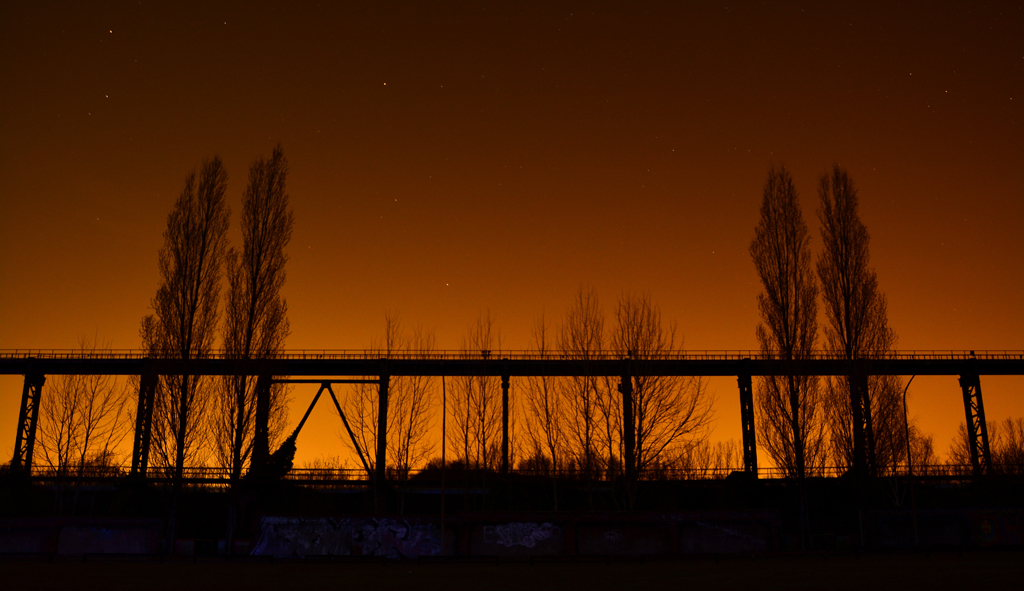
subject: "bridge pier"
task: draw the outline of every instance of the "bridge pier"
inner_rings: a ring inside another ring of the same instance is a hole
[[[991,457],[979,375],[975,374],[967,374],[959,376],[959,383],[962,389],[964,403],[967,434],[973,472],[976,477],[989,474],[991,469]]]
[[[635,460],[635,429],[633,411],[633,392],[631,375],[627,373],[621,376],[618,389],[622,396],[622,402],[623,422],[622,427],[624,451],[623,465],[626,482],[632,482],[634,478],[636,469]]]
[[[45,380],[45,375],[37,373],[26,373],[24,377],[23,393],[19,415],[14,453],[11,463],[11,474],[22,472],[27,476],[31,476],[32,459],[43,384]]]
[[[756,479],[758,474],[757,465],[756,437],[752,388],[752,379],[749,373],[737,376],[740,395],[740,407],[741,413],[744,472]]]
[[[864,375],[863,380],[864,384],[862,389],[865,426],[865,437],[867,448],[868,474],[872,476],[878,476],[879,470],[876,454],[876,442],[874,437],[873,424],[873,406],[871,398],[871,393],[868,376]]]
[[[382,487],[386,479],[386,450],[387,440],[386,433],[387,429],[388,395],[390,376],[385,374],[379,376],[378,407],[377,445],[375,467],[374,484],[379,499],[382,492]]]
[[[847,376],[849,390],[853,424],[853,469],[855,474],[861,477],[872,475],[874,471],[874,455],[871,419],[871,407],[868,392],[868,378],[866,373],[857,371]]]
[[[502,474],[509,474],[509,396],[510,376],[506,374],[501,376],[502,398],[502,459],[501,470]]]
[[[148,370],[140,375],[139,389],[137,405],[136,423],[133,441],[133,450],[130,475],[145,478],[147,473],[153,409],[154,409],[155,393],[159,376]]]

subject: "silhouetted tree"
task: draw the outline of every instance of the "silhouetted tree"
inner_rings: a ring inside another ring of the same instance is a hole
[[[428,438],[434,419],[433,412],[437,404],[436,379],[426,376],[401,376],[391,378],[389,396],[387,453],[390,467],[405,476],[413,469],[425,461],[433,452],[435,446]],[[401,333],[397,318],[388,320],[389,324],[394,323],[404,350],[419,355],[428,354],[435,349],[435,337],[433,332],[424,330],[421,326],[416,327],[411,335],[407,337]]]
[[[623,429],[630,428],[634,430],[635,449],[632,460],[638,474],[652,466],[661,463],[671,464],[675,458],[705,439],[711,417],[713,400],[701,378],[678,376],[632,375],[633,426],[623,425]],[[649,294],[638,295],[626,294],[619,298],[616,313],[616,326],[612,339],[613,349],[630,354],[634,368],[641,370],[647,361],[666,358],[680,351],[682,343],[676,339],[675,325],[664,326],[659,306],[653,303]]]
[[[946,465],[951,473],[965,475],[971,474],[973,469],[971,457],[970,445],[965,423],[961,422],[958,426],[958,430],[950,444],[947,455]],[[990,445],[990,450],[998,448],[1000,440],[998,424],[991,420],[986,422]]]
[[[248,184],[243,195],[241,216],[242,250],[229,249],[226,256],[228,286],[223,329],[223,346],[226,357],[240,360],[273,358],[280,354],[290,330],[287,315],[287,304],[280,292],[285,282],[287,255],[283,252],[292,235],[293,217],[285,187],[288,163],[279,144],[269,160],[259,159],[250,166]],[[213,431],[217,456],[221,464],[229,468],[233,481],[240,477],[252,451],[256,402],[255,376],[225,376],[219,394],[217,411],[213,419]],[[272,440],[279,438],[287,418],[286,390],[283,384],[273,384],[270,393],[271,400],[269,428]]]
[[[330,480],[344,480],[349,477],[349,473],[346,469],[345,462],[338,456],[322,456],[309,461],[303,462],[302,469],[308,473],[307,479],[327,481]]]
[[[468,466],[480,468],[494,468],[501,461],[496,456],[494,442],[500,437],[501,417],[501,394],[499,380],[492,376],[463,376],[455,379],[450,396],[451,412],[461,459]],[[464,337],[460,349],[466,356],[489,355],[501,346],[500,336],[494,327],[494,323],[489,311],[480,315]]]
[[[738,445],[734,439],[727,441],[719,441],[712,444],[706,440],[702,440],[693,445],[687,447],[671,466],[681,477],[689,479],[724,478],[731,472],[742,468],[742,458]]]
[[[868,376],[868,388],[871,412],[873,456],[879,470],[890,469],[895,470],[906,461],[906,431],[903,423],[902,394],[902,379],[898,376]],[[853,421],[848,380],[830,375],[825,381],[825,405],[830,437],[830,462],[842,470],[853,466],[854,459],[853,436]]]
[[[371,384],[355,384],[342,402],[354,438],[367,465],[368,472],[367,477],[373,479],[376,462],[376,449],[378,437],[379,385]],[[395,352],[399,351],[401,347],[398,322],[390,314],[386,314],[383,337],[372,341],[370,348],[375,355],[381,357],[389,357]],[[341,435],[347,447],[350,443],[347,434]],[[389,381],[389,395],[391,383]]]
[[[555,381],[559,401],[563,406],[565,447],[574,464],[588,477],[592,477],[594,471],[599,465],[597,453],[601,439],[600,422],[603,412],[607,420],[604,445],[608,458],[614,458],[618,451],[617,425],[620,419],[616,416],[608,416],[615,404],[607,398],[608,394],[602,381],[592,376],[572,376]],[[591,360],[603,353],[605,339],[604,334],[604,317],[599,304],[596,291],[592,288],[580,287],[563,321],[557,340],[557,348],[564,358],[583,361]]]
[[[847,173],[837,165],[831,173],[820,178],[818,216],[820,220],[823,248],[817,263],[827,321],[824,329],[827,350],[832,354],[849,360],[884,356],[895,348],[897,337],[888,325],[886,299],[878,288],[876,272],[869,268],[869,235],[859,216],[857,191]],[[906,459],[906,439],[902,401],[902,380],[896,376],[871,376],[868,380],[868,403],[870,418],[866,452],[876,468],[894,465]],[[836,465],[850,467],[853,463],[853,417],[850,399],[849,381],[830,377],[826,382],[826,394],[833,460]]]
[[[42,397],[37,438],[43,461],[59,480],[74,476],[81,477],[86,466],[108,462],[113,458],[116,448],[128,433],[129,411],[127,404],[127,386],[112,375],[54,375],[47,380],[47,394]],[[81,354],[95,352],[98,348],[96,343],[82,338],[79,348]]]
[[[390,470],[405,476],[432,453],[434,446],[427,438],[433,423],[433,410],[437,404],[434,379],[424,376],[392,376],[389,381],[387,437],[387,459]],[[346,415],[355,437],[369,466],[371,478],[375,468],[378,433],[378,402],[379,390],[377,384],[357,384],[344,402]],[[384,335],[370,345],[374,355],[385,358],[399,354],[412,352],[418,354],[430,353],[435,347],[434,333],[417,327],[411,337],[406,337],[398,317],[389,313],[385,317]],[[349,446],[349,440],[346,433],[342,438]]]
[[[1009,417],[1002,422],[987,421],[987,427],[993,472],[1003,474],[1024,474],[1024,418],[1013,419]],[[952,472],[965,475],[973,471],[968,434],[965,424],[960,423],[957,433],[951,443],[948,454],[947,463]]]
[[[909,428],[910,432],[910,439],[911,457],[913,464],[913,470],[915,475],[927,475],[932,473],[935,467],[939,462],[934,450],[933,437],[930,435],[925,435],[915,424],[911,424]]]
[[[770,170],[764,189],[760,220],[749,250],[764,289],[757,297],[761,320],[756,332],[762,354],[781,359],[802,359],[812,355],[816,341],[817,289],[812,270],[808,231],[801,212],[797,193],[788,171],[782,167]],[[814,376],[767,376],[759,380],[758,421],[762,444],[775,463],[790,476],[801,477],[822,465],[824,457],[824,436],[817,380]]]
[[[999,423],[998,435],[1000,436],[995,449],[991,450],[993,457],[993,468],[997,473],[1016,474],[1024,474],[1024,418],[1017,418],[1007,417],[1003,422]]]
[[[227,248],[227,233],[230,212],[225,200],[227,175],[219,158],[204,161],[198,177],[194,171],[186,177],[185,187],[169,216],[159,257],[160,286],[152,302],[155,314],[144,318],[141,331],[144,347],[150,355],[181,360],[181,374],[162,377],[154,407],[153,446],[156,460],[166,466],[173,466],[175,482],[180,483],[184,464],[200,462],[203,457],[209,422],[205,414],[209,407],[208,378],[190,375],[190,361],[207,355],[212,348],[217,328],[221,272]]]
[[[565,433],[563,404],[554,378],[547,376],[527,377],[527,385],[525,393],[526,421],[527,433],[533,452],[529,460],[532,467],[541,466],[540,458],[547,454],[548,466],[555,470],[559,469]],[[551,354],[547,333],[547,324],[543,315],[536,320],[533,330],[534,352],[543,357]]]

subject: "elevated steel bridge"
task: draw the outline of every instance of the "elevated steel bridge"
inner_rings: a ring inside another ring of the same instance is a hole
[[[11,471],[30,473],[40,402],[46,375],[125,375],[140,376],[131,471],[137,476],[146,477],[154,397],[159,375],[257,376],[256,430],[252,463],[256,467],[270,460],[268,428],[270,385],[285,382],[321,383],[321,391],[342,380],[378,384],[378,420],[386,426],[389,378],[404,376],[491,376],[501,378],[503,414],[502,470],[508,472],[508,391],[511,378],[545,376],[592,376],[617,378],[622,399],[623,425],[633,426],[633,376],[736,376],[740,398],[745,471],[754,476],[758,473],[752,379],[756,376],[845,376],[850,386],[854,441],[854,471],[864,475],[874,472],[868,375],[907,375],[958,376],[964,403],[973,471],[977,477],[990,471],[991,462],[980,380],[981,375],[1024,375],[1024,351],[896,351],[874,358],[843,359],[822,350],[798,359],[782,359],[756,351],[683,351],[642,359],[627,352],[607,351],[582,356],[519,350],[465,351],[291,350],[269,359],[236,359],[217,351],[191,359],[151,357],[138,350],[93,350],[17,349],[0,351],[0,375],[24,375],[24,384]],[[633,477],[634,428],[623,428],[626,478]],[[380,436],[377,443],[374,481],[385,480],[386,436]]]

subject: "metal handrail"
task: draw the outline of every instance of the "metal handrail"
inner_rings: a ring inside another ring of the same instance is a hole
[[[63,471],[51,466],[37,465],[32,468],[32,479],[51,481],[64,481],[70,484],[80,481],[115,480],[129,475],[128,466],[86,466],[79,472],[79,467],[69,467]],[[644,470],[639,473],[640,480],[721,480],[736,471],[742,471],[741,467],[705,467],[701,468],[660,468]],[[300,483],[310,483],[351,481],[354,485],[364,482],[367,476],[362,468],[293,468],[285,475],[284,479]],[[974,475],[970,464],[946,464],[914,465],[912,476],[905,465],[883,467],[880,477],[926,477],[969,478]],[[522,468],[510,471],[521,476],[554,477],[576,480],[587,479],[606,481],[609,474],[603,470],[588,471],[577,469],[534,469]],[[221,467],[194,466],[182,468],[184,482],[231,483],[230,469]],[[809,477],[837,478],[843,475],[849,468],[838,466],[826,466],[807,471]],[[150,467],[147,472],[147,479],[170,482],[176,474],[173,467]],[[757,476],[763,479],[785,479],[789,477],[785,469],[776,467],[760,467]],[[992,464],[992,473],[1024,474],[1024,464]],[[430,472],[437,472],[437,467],[408,470],[404,477],[408,479]],[[458,473],[458,468],[449,468]],[[619,476],[617,471],[610,476]]]
[[[627,351],[609,350],[585,354],[510,349],[485,351],[446,350],[415,350],[385,351],[377,349],[295,349],[279,352],[274,359],[324,360],[504,360],[620,360],[632,357]],[[106,360],[158,359],[176,359],[176,355],[155,356],[142,349],[0,349],[0,359],[56,359],[79,360],[93,359]],[[1024,359],[1024,350],[896,350],[873,355],[864,355],[861,359],[930,360],[1011,360]],[[682,350],[639,357],[640,360],[763,360],[780,359],[779,355],[753,350]],[[833,360],[844,358],[828,350],[815,350],[799,359],[817,360]],[[220,349],[193,357],[197,359],[238,359],[235,355]]]

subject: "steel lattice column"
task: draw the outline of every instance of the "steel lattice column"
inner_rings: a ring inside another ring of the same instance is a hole
[[[501,375],[502,399],[502,464],[501,469],[503,474],[508,474],[509,470],[509,395],[510,377],[507,375]]]
[[[42,389],[45,379],[45,375],[32,373],[25,375],[14,453],[11,463],[11,473],[23,472],[27,475],[31,475],[32,460],[37,422]]]
[[[380,492],[380,486],[386,481],[386,447],[387,443],[386,439],[389,385],[389,375],[379,375],[378,417],[377,442],[375,473],[375,484],[378,488],[378,495]]]
[[[631,375],[627,374],[621,377],[618,389],[622,396],[622,402],[623,422],[622,427],[624,450],[624,469],[627,482],[631,482],[634,477],[635,469],[635,439],[636,431],[633,414],[633,392]]]
[[[752,387],[752,380],[750,375],[741,375],[737,377],[740,393],[740,398],[744,468],[745,472],[757,478],[757,466],[756,439]]]
[[[974,374],[960,376],[959,381],[963,394],[968,440],[970,450],[973,472],[975,476],[990,474],[991,460],[988,435],[979,376]]]
[[[863,373],[854,373],[847,377],[848,381],[853,425],[853,437],[854,473],[860,476],[867,476],[874,468],[870,465],[869,448],[868,443],[871,429],[870,420],[870,407],[867,403],[867,394],[868,386],[867,375]]]
[[[155,393],[159,376],[151,371],[141,374],[139,388],[131,470],[131,475],[145,478],[148,470],[148,460],[151,435],[152,416],[154,407]]]

